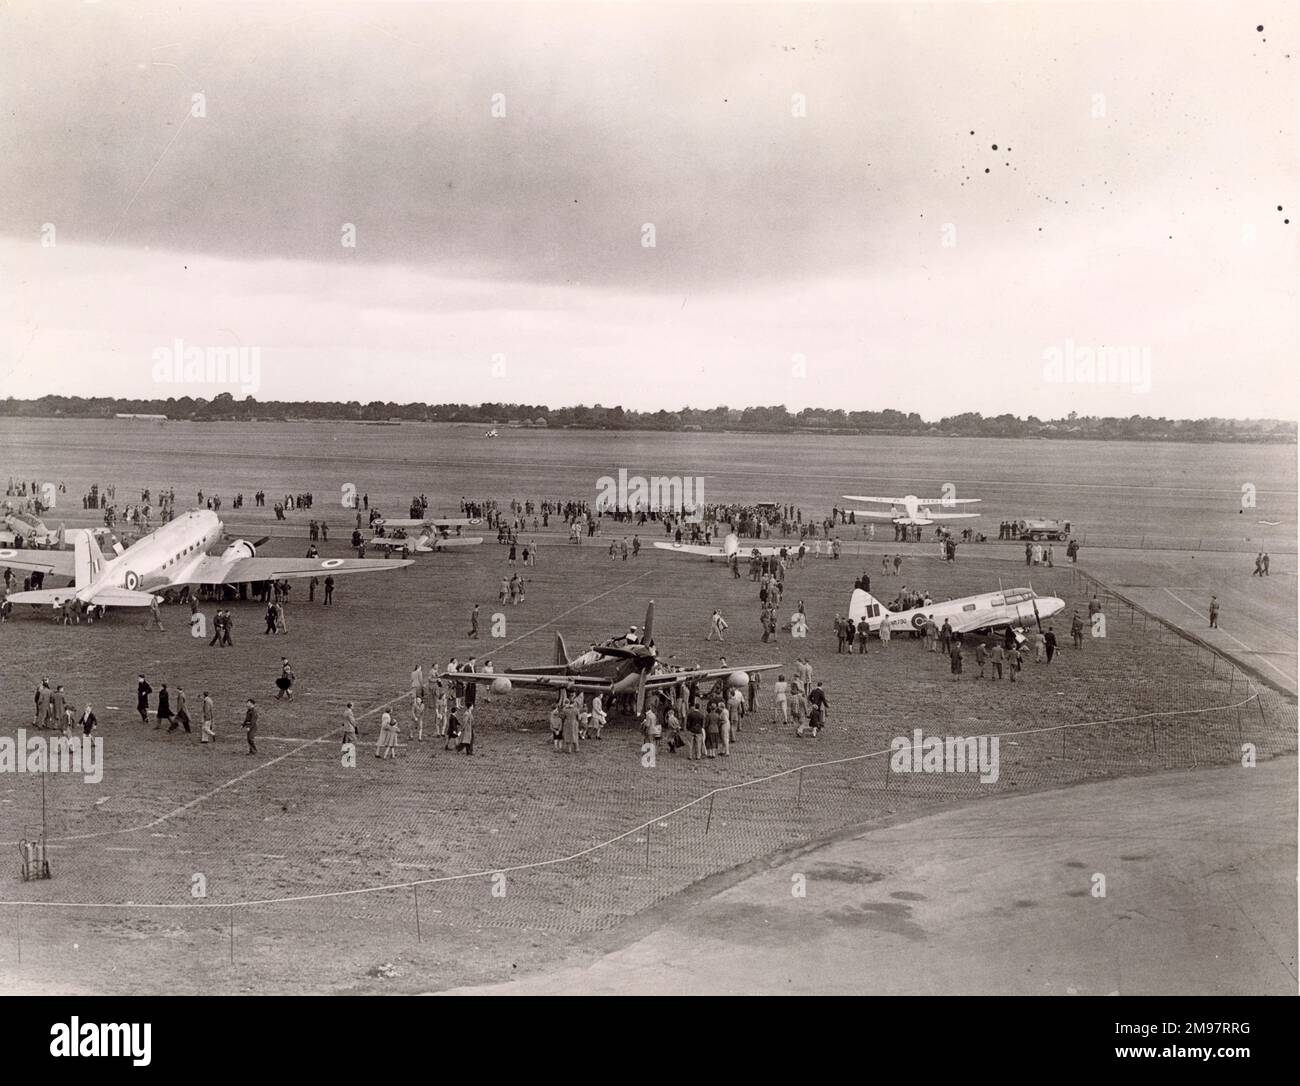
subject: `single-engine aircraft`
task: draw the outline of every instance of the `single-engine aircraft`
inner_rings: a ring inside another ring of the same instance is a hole
[[[738,555],[743,559],[755,554],[761,557],[778,555],[784,547],[789,550],[788,545],[742,547],[738,537],[733,531],[725,536],[722,545],[709,545],[681,543],[655,542],[654,547],[661,550],[697,557],[705,557],[711,561],[715,559],[729,560],[734,555]]]
[[[62,524],[58,530],[51,530],[36,514],[25,512],[15,512],[7,506],[0,517],[0,543],[15,544],[20,536],[25,547],[62,546],[64,531]]]
[[[979,517],[979,513],[935,512],[934,507],[946,508],[953,505],[975,503],[983,500],[978,498],[958,498],[924,499],[910,494],[903,497],[875,497],[851,495],[842,495],[846,500],[891,505],[889,513],[872,510],[853,510],[856,516],[877,519],[889,520],[896,524],[907,525],[927,525],[939,520],[960,519]]]
[[[1007,627],[1020,628],[1049,618],[1064,610],[1065,603],[1061,598],[1039,596],[1030,588],[1016,588],[940,602],[899,611],[891,611],[866,591],[858,587],[853,591],[849,607],[849,617],[855,624],[865,617],[871,630],[878,631],[882,620],[889,617],[891,632],[918,631],[924,628],[927,618],[932,618],[939,627],[947,620],[953,631],[962,633]]]
[[[207,554],[207,548],[225,540],[222,523],[215,513],[196,509],[163,525],[109,559],[103,555],[92,531],[68,530],[74,544],[73,551],[29,551],[25,549],[0,549],[0,567],[37,571],[49,575],[73,577],[72,586],[12,593],[7,597],[11,602],[60,606],[69,598],[83,604],[118,607],[146,607],[165,589],[190,585],[213,585],[386,571],[413,564],[410,560],[270,557],[256,557],[256,547],[265,541],[234,540],[218,555]]]
[[[438,678],[459,683],[490,683],[495,694],[508,694],[514,686],[596,695],[635,694],[635,716],[643,714],[646,694],[682,684],[692,684],[722,679],[730,686],[738,688],[748,685],[749,673],[776,670],[780,664],[673,671],[659,662],[653,640],[654,602],[649,601],[643,629],[605,642],[576,657],[570,657],[561,634],[556,634],[555,663],[532,668],[510,669],[495,673],[473,672],[440,672]]]

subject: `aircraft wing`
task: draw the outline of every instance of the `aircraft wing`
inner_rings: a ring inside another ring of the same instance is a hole
[[[950,513],[936,512],[931,509],[926,511],[925,516],[932,520],[958,519],[979,517],[981,514],[973,513]]]
[[[891,520],[895,519],[896,514],[890,512],[886,512],[866,510],[850,510],[858,517],[863,517],[886,520]]]
[[[842,497],[848,500],[872,503],[880,503],[894,505],[901,505],[905,504],[903,500],[899,498],[863,496],[853,495],[842,495]]]
[[[717,558],[723,558],[728,557],[722,547],[693,544],[681,544],[662,542],[654,542],[654,548],[698,557]]]
[[[21,549],[0,549],[0,568],[8,567],[16,570],[37,571],[49,575],[73,577],[75,573],[75,552],[69,551],[23,548]]]
[[[461,683],[489,684],[500,678],[507,678],[512,686],[540,689],[577,691],[590,694],[610,692],[613,684],[607,678],[569,674],[549,674],[537,672],[450,672],[444,671],[434,674],[437,679]]]
[[[729,676],[738,672],[752,673],[775,670],[783,665],[777,664],[765,665],[742,666],[673,672],[662,672],[649,675],[646,679],[646,690],[661,689],[685,683],[690,684],[709,681]]]
[[[940,506],[945,507],[957,504],[967,504],[980,502],[983,499],[973,498],[962,498],[948,497],[950,498],[930,499],[918,499],[917,505],[920,507],[929,507]]]
[[[434,517],[432,518],[414,519],[382,518],[381,522],[385,528],[403,528],[408,529],[426,527],[460,527],[477,525],[481,523],[480,518],[442,518]]]
[[[344,559],[255,557],[226,562],[215,556],[208,556],[178,583],[193,584],[236,584],[245,582],[328,576],[392,570],[413,564],[412,560],[371,559]]]

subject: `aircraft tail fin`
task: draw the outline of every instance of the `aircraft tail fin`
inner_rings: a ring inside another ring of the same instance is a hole
[[[848,616],[855,624],[865,616],[869,622],[876,620],[893,613],[882,603],[869,593],[860,588],[856,588],[852,593]]]
[[[562,666],[567,667],[570,661],[562,634],[557,631],[556,635],[555,654],[556,658],[555,662],[557,666]]]
[[[723,545],[724,556],[729,559],[733,555],[737,554],[740,548],[737,534],[734,532],[729,532],[725,537]]]
[[[74,559],[75,587],[80,590],[92,584],[103,568],[104,561],[102,553],[92,532],[81,530],[74,533]]]

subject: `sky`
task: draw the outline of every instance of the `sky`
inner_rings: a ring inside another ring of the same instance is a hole
[[[1284,2],[740,4],[19,2],[0,7],[0,285],[0,395],[209,396],[224,391],[266,399],[620,404],[638,410],[777,404],[951,414],[1298,417],[1297,8]],[[238,384],[160,377],[178,346],[182,354],[246,347],[257,364]]]

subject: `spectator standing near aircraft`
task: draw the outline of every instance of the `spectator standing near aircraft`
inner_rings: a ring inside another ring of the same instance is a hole
[[[1212,594],[1209,609],[1209,625],[1211,629],[1218,628],[1218,620],[1220,608],[1216,595]]]

